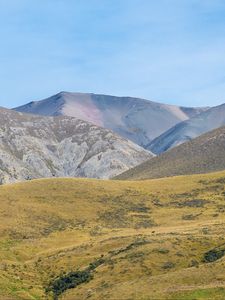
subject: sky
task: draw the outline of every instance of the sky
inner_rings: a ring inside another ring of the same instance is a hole
[[[85,0],[0,0],[0,106],[13,107],[35,100],[42,99],[62,91],[79,92],[89,92],[122,96],[134,96],[165,103],[176,104],[186,106],[212,106],[225,102],[225,0]]]

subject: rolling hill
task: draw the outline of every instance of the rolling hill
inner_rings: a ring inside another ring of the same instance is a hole
[[[158,137],[153,140],[146,148],[152,151],[157,154],[159,154],[177,146],[185,142],[193,139],[205,133],[217,128],[221,127],[225,125],[225,104],[223,104],[218,106],[211,108],[187,120],[176,125],[168,130]]]
[[[25,180],[44,177],[83,177],[108,178],[120,173],[136,165],[153,156],[152,154],[144,149],[128,140],[124,139],[110,131],[96,126],[92,124],[75,118],[62,116],[54,117],[47,117],[24,114],[2,108],[0,111],[0,183]]]
[[[85,179],[43,179],[14,184],[0,186],[0,219],[0,299],[8,300],[59,299],[68,300],[93,299],[97,300],[107,299],[111,300],[118,299],[163,299],[167,300],[208,299],[224,300],[225,294],[225,237],[224,194],[225,172],[204,175],[184,176],[173,178],[134,182],[116,181],[105,181]]]
[[[201,173],[206,173],[214,171],[225,170],[225,127],[221,127],[203,135],[191,141],[187,142],[168,151],[156,157],[151,160],[147,161],[132,169],[131,169],[117,177],[118,179],[133,180],[142,179],[159,178],[178,175],[183,175]]]
[[[76,117],[102,127],[109,129],[126,138],[142,146],[146,146],[148,144],[155,138],[176,124],[197,115],[201,112],[206,110],[208,108],[189,108],[163,104],[141,99],[129,97],[119,97],[104,95],[62,92],[43,100],[31,102],[25,105],[15,108],[18,111],[28,113],[51,116],[60,115]]]

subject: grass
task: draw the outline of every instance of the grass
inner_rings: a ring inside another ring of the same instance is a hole
[[[182,299],[224,299],[225,277],[224,269],[225,263],[224,251],[225,235],[225,172],[202,175],[185,176],[143,181],[106,181],[83,179],[44,179],[4,186],[0,186],[0,299],[62,299],[66,300],[87,299]]]
[[[205,290],[200,289],[196,291],[185,292],[181,293],[174,294],[171,299],[182,300],[190,300],[197,299],[201,300],[210,299],[210,300],[223,299],[225,298],[225,289],[223,288],[215,288],[217,289],[212,288],[210,289],[203,289]]]

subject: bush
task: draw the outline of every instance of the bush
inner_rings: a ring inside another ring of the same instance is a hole
[[[68,289],[74,288],[80,284],[85,282],[89,282],[92,278],[92,276],[89,270],[85,270],[83,271],[71,272],[64,276],[60,277],[52,282],[46,291],[48,292],[52,291],[54,295],[54,299],[58,299],[58,296]]]
[[[225,254],[225,249],[213,249],[209,251],[204,254],[204,258],[203,260],[204,262],[208,262],[208,263],[216,261],[223,257]]]
[[[165,264],[161,267],[164,269],[171,269],[175,267],[175,264],[172,262],[168,262],[164,263]]]
[[[47,293],[52,292],[54,296],[54,300],[57,300],[59,295],[60,295],[66,290],[74,288],[83,283],[89,282],[93,277],[92,273],[91,272],[97,268],[99,266],[105,262],[104,258],[100,258],[95,261],[94,262],[89,264],[89,267],[82,271],[79,271],[71,272],[65,275],[61,276],[50,283],[46,290]]]

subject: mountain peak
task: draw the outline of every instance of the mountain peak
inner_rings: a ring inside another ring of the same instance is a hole
[[[85,93],[61,91],[57,94],[46,99],[28,104],[17,108],[15,110],[28,113],[53,116],[58,115],[72,116],[92,123],[99,126],[112,130],[122,136],[144,147],[148,144],[155,138],[173,126],[198,114],[204,109],[202,108],[185,108],[173,105],[164,104],[133,97],[121,97],[89,93]]]

